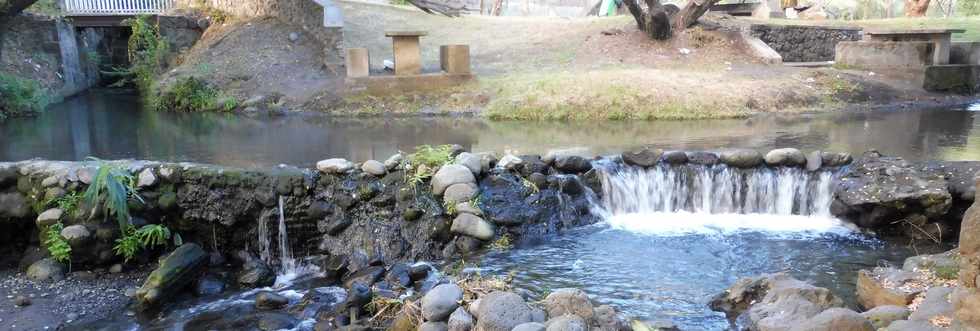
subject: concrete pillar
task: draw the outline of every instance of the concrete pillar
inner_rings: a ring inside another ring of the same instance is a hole
[[[350,77],[368,77],[369,75],[370,62],[368,49],[364,48],[347,48],[346,64],[347,76]]]
[[[932,36],[932,40],[935,45],[934,52],[934,56],[933,65],[942,65],[949,64],[951,44],[951,39],[950,34],[936,34]]]
[[[450,74],[470,74],[470,64],[469,45],[442,45],[440,48],[440,64],[442,70]]]
[[[421,73],[421,58],[419,42],[419,36],[393,36],[393,44],[395,67],[395,75],[417,75]]]

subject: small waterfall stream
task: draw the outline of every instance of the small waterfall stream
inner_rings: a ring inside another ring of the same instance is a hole
[[[294,280],[299,277],[316,273],[320,271],[317,266],[302,263],[294,258],[288,236],[288,232],[285,219],[285,201],[283,196],[279,196],[278,203],[278,214],[277,237],[278,255],[274,255],[272,249],[272,242],[268,224],[261,218],[258,220],[257,233],[259,256],[262,261],[271,266],[278,266],[276,282],[274,287],[282,287],[288,285]]]

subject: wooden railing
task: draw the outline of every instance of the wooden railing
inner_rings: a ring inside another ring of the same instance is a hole
[[[65,5],[65,9],[68,15],[93,15],[116,16],[146,14],[160,14],[167,10],[171,9],[174,5],[175,0],[63,0]]]

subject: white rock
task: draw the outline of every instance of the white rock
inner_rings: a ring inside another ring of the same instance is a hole
[[[54,224],[59,222],[63,214],[62,210],[58,208],[53,208],[45,211],[40,214],[37,219],[36,223],[38,227],[46,227]]]
[[[387,170],[392,170],[397,168],[401,163],[404,159],[404,156],[400,153],[396,153],[398,154],[393,155],[387,159],[384,163],[385,168],[389,169]]]
[[[153,172],[151,168],[147,168],[139,173],[137,182],[137,186],[142,188],[144,187],[148,187],[152,186],[156,184],[158,180],[156,176]]]
[[[468,168],[474,175],[479,176],[482,172],[481,159],[478,155],[467,152],[463,152],[456,156],[454,164],[462,165]]]
[[[478,239],[486,241],[490,240],[494,237],[495,229],[493,225],[479,217],[469,214],[460,214],[454,219],[450,230],[454,233],[465,235]]]
[[[431,181],[433,193],[437,195],[442,195],[448,187],[454,184],[469,183],[475,184],[476,180],[469,168],[461,165],[450,164],[442,167],[436,172]]]
[[[508,154],[501,158],[497,164],[497,168],[498,167],[509,170],[513,170],[516,166],[522,164],[523,160],[513,155]]]
[[[317,169],[322,172],[326,173],[337,174],[342,174],[347,172],[354,168],[354,164],[346,159],[337,158],[319,161],[317,164]]]
[[[479,189],[476,184],[470,183],[462,183],[458,184],[453,184],[446,189],[443,195],[443,201],[449,203],[447,202],[459,203],[471,200],[471,199],[477,195]]]
[[[387,172],[385,165],[378,161],[374,160],[369,160],[362,163],[361,170],[366,173],[376,176],[384,176]]]
[[[76,245],[85,241],[91,237],[91,232],[83,225],[70,225],[72,226],[65,227],[60,233],[63,238],[73,245]]]

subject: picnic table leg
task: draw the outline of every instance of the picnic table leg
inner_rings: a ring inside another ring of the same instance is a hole
[[[393,39],[393,46],[395,66],[395,75],[417,75],[421,73],[421,66],[419,40],[419,36],[395,36]]]

